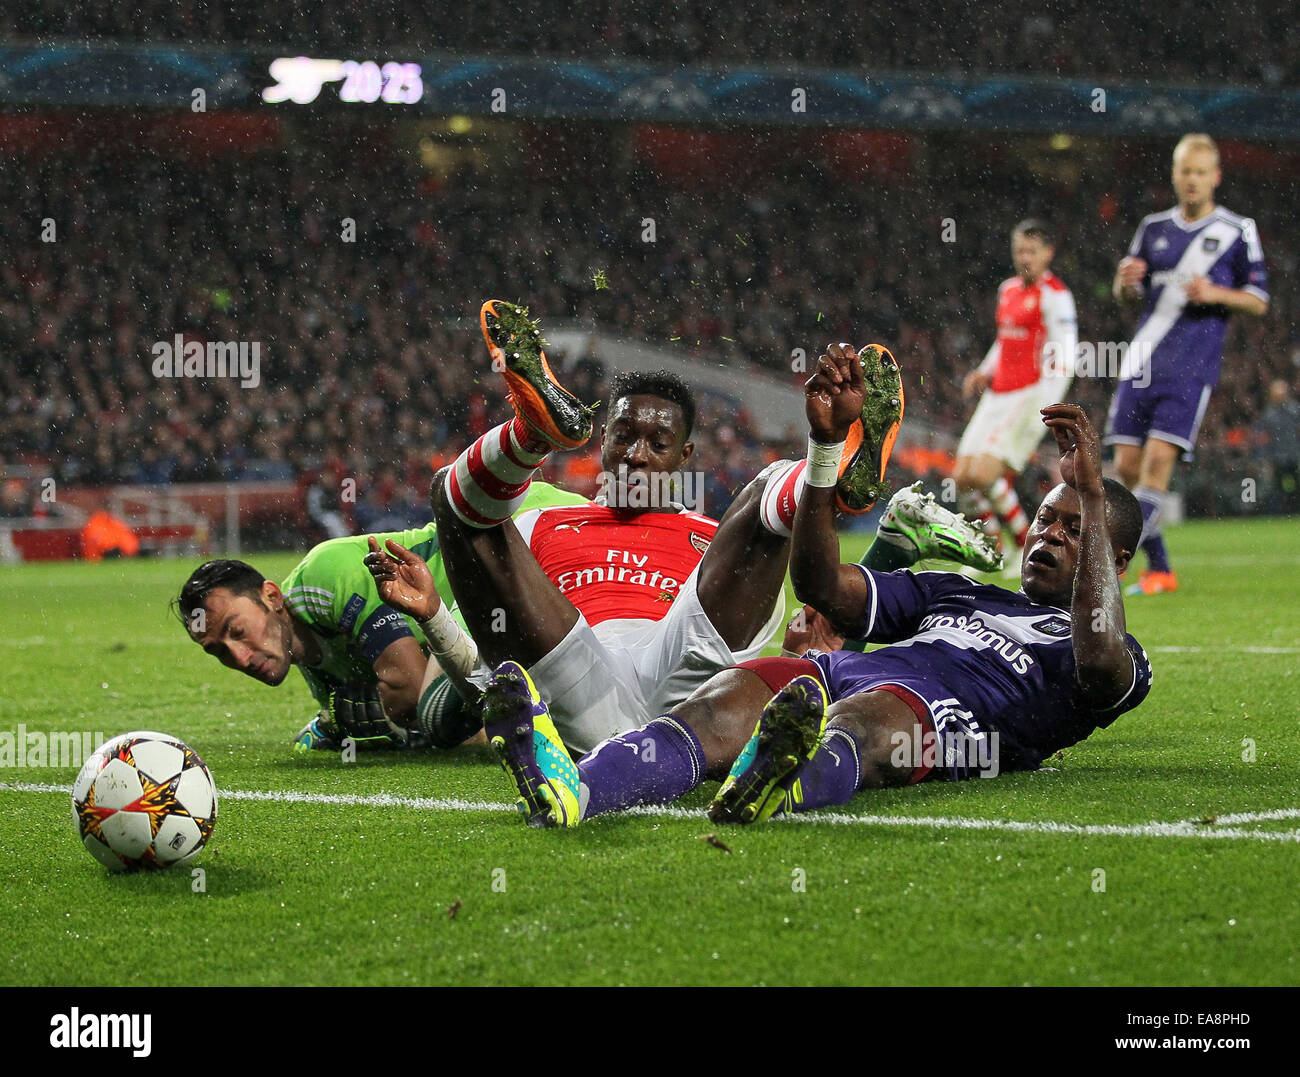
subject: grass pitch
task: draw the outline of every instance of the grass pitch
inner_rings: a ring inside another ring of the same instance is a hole
[[[1129,628],[1150,651],[1156,675],[1148,702],[1036,773],[860,795],[843,812],[719,831],[700,812],[716,788],[711,782],[675,808],[592,821],[571,832],[529,831],[509,807],[508,788],[486,749],[424,755],[293,755],[288,742],[315,709],[300,677],[273,691],[223,669],[190,643],[165,608],[191,566],[177,561],[0,567],[0,732],[164,730],[192,744],[211,769],[223,796],[214,837],[193,868],[135,876],[110,876],[79,846],[65,793],[73,768],[0,768],[0,887],[10,926],[0,976],[4,985],[324,984],[884,984],[1191,985],[1298,984],[1300,791],[1300,634],[1289,606],[1300,561],[1300,530],[1292,520],[1186,524],[1172,533],[1171,547],[1184,589],[1173,595],[1127,601]],[[290,554],[252,558],[277,579],[296,559]],[[861,552],[865,539],[845,537],[845,556]]]

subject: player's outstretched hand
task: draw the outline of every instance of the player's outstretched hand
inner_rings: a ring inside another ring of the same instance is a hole
[[[804,605],[788,623],[782,646],[784,651],[801,656],[809,649],[815,649],[826,652],[830,652],[842,649],[845,638],[837,634],[827,619],[812,607]]]
[[[1121,288],[1128,289],[1135,289],[1141,284],[1148,270],[1148,265],[1146,261],[1140,258],[1132,257],[1126,257],[1120,261],[1117,271],[1117,281]]]
[[[834,444],[845,440],[851,427],[861,416],[865,393],[862,365],[856,350],[849,344],[831,344],[819,358],[816,371],[805,385],[806,410],[811,436],[817,443]]]
[[[986,390],[993,379],[988,375],[978,370],[972,370],[965,375],[962,386],[962,394],[965,399],[978,395]]]
[[[1190,304],[1203,305],[1213,304],[1218,300],[1220,289],[1204,276],[1197,276],[1188,282],[1185,289],[1187,300]]]
[[[1100,440],[1082,408],[1075,404],[1059,403],[1041,409],[1044,422],[1055,436],[1060,452],[1060,468],[1063,481],[1081,494],[1100,494],[1102,490],[1102,457]]]
[[[375,537],[368,537],[370,552],[365,556],[364,563],[375,579],[379,595],[385,604],[420,621],[429,620],[437,611],[441,602],[428,565],[421,557],[391,539],[386,540],[387,553],[381,551]]]

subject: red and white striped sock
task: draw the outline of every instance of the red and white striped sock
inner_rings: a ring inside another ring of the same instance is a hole
[[[481,529],[497,526],[509,520],[525,499],[527,488],[550,452],[536,453],[525,447],[531,437],[528,428],[520,419],[516,418],[482,435],[458,457],[447,473],[444,488],[453,511],[467,525]]]
[[[1001,526],[996,513],[987,498],[981,493],[974,491],[968,491],[963,495],[962,509],[969,519],[981,526],[986,533],[993,536],[1000,534]]]
[[[798,503],[806,484],[805,473],[807,460],[788,460],[774,463],[767,468],[768,480],[761,499],[760,520],[765,528],[776,535],[788,537],[792,535],[793,523]]]
[[[1023,547],[1026,541],[1029,527],[1029,522],[1013,486],[1003,475],[989,486],[986,493],[995,510],[1008,529],[1013,533],[1017,547]]]

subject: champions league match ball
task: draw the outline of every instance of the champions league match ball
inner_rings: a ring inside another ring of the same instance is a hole
[[[170,867],[193,859],[211,835],[217,815],[217,793],[209,771],[195,752],[176,738],[158,732],[143,731],[124,734],[104,743],[82,766],[72,789],[72,812],[81,840],[91,854],[112,872]]]

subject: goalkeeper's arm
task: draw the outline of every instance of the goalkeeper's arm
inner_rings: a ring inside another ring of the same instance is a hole
[[[373,668],[378,681],[378,693],[385,713],[394,725],[403,729],[414,728],[426,663],[425,654],[413,635],[407,635],[390,643],[374,660]]]
[[[473,640],[441,603],[434,615],[420,624],[431,650],[421,689],[418,711],[418,727],[435,747],[454,747],[475,735],[482,728],[479,702],[481,693],[468,677],[478,663],[478,650]]]
[[[370,551],[363,560],[376,581],[379,596],[388,605],[418,621],[433,653],[424,670],[417,710],[417,725],[436,747],[453,747],[472,735],[481,725],[477,717],[479,692],[468,677],[478,662],[477,646],[445,609],[426,562],[412,551],[389,539],[382,550],[374,536],[369,539]]]

